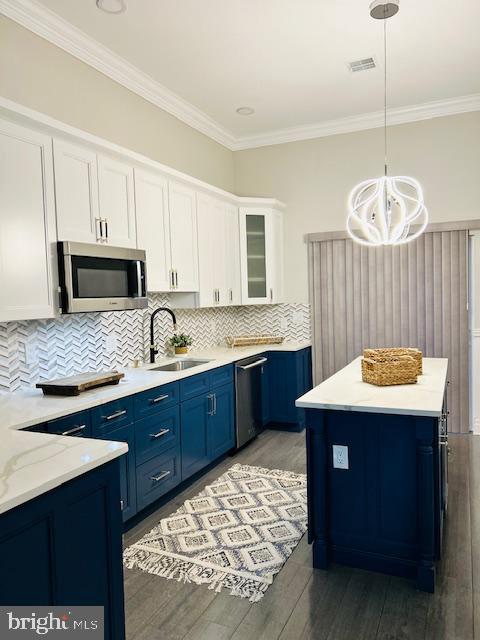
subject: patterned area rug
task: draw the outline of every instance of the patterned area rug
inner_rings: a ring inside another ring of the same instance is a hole
[[[307,529],[306,475],[236,464],[194,498],[186,501],[172,516],[163,519],[148,534],[124,551],[124,565],[129,568],[136,567],[150,573],[179,581],[207,584],[218,593],[224,588],[229,589],[231,594],[256,602],[261,598]]]

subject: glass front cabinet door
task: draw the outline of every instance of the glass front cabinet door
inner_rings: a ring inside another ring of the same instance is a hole
[[[242,304],[270,304],[282,301],[282,286],[283,280],[281,271],[283,263],[283,227],[282,212],[272,209],[248,208],[240,208],[241,263],[242,279]]]

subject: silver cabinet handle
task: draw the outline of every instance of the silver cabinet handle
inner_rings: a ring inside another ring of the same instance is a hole
[[[82,431],[87,428],[85,424],[81,425],[78,425],[61,433],[62,437],[63,436],[73,435]]]
[[[127,414],[127,410],[120,410],[108,416],[102,416],[104,420],[109,421],[117,418]]]
[[[229,291],[229,296],[230,302],[233,302],[233,291],[231,288]]]
[[[96,236],[96,240],[99,241],[103,239],[102,232],[102,219],[100,218],[95,218]]]
[[[246,370],[260,366],[267,362],[267,358],[262,358],[250,364],[243,366],[237,365],[238,368],[242,370]]]
[[[270,301],[273,302],[273,288],[270,288]]]
[[[210,416],[214,415],[214,394],[209,394],[207,397],[209,401],[209,409],[207,412]]]
[[[213,395],[213,415],[216,415],[217,409],[217,400],[215,392]]]
[[[124,502],[125,501],[121,500],[120,501],[121,510],[123,511],[124,507]]]
[[[164,471],[160,473],[160,474],[156,476],[152,476],[150,479],[155,482],[159,482],[169,475],[170,475],[171,472],[168,470],[169,471]]]
[[[163,401],[164,400],[168,399],[169,395],[170,394],[165,394],[149,400],[150,405],[151,404],[156,404]]]
[[[104,221],[105,225],[105,239],[108,240],[108,221],[105,217]]]
[[[171,269],[170,272],[170,286],[172,290],[174,287],[174,280],[173,269]]]
[[[176,269],[175,270],[174,272],[175,276],[175,288],[178,289],[178,273]]]
[[[157,439],[162,437],[170,432],[170,429],[166,428],[162,429],[157,433],[155,434],[149,434],[151,439]]]

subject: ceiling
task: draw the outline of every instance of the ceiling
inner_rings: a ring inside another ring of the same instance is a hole
[[[94,0],[42,0],[36,4],[46,7],[150,77],[176,101],[223,133],[233,147],[243,139],[254,141],[273,131],[308,128],[327,122],[353,118],[383,109],[383,22],[371,19],[368,10],[369,0],[192,0],[126,0],[127,11],[120,15],[109,15],[97,9]],[[388,102],[391,110],[480,93],[480,1],[472,0],[401,0],[400,12],[388,22]],[[347,62],[370,56],[376,59],[379,68],[353,74],[347,68]],[[239,116],[235,110],[242,106],[254,107],[255,115]],[[3,0],[3,4],[29,4],[31,0]]]

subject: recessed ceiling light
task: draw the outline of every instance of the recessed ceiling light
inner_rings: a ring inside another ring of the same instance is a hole
[[[112,14],[120,14],[126,11],[126,5],[125,0],[96,0],[96,4],[99,9],[107,13]]]
[[[251,115],[255,113],[255,111],[253,108],[249,107],[240,107],[236,109],[236,113],[240,115],[247,116]]]

